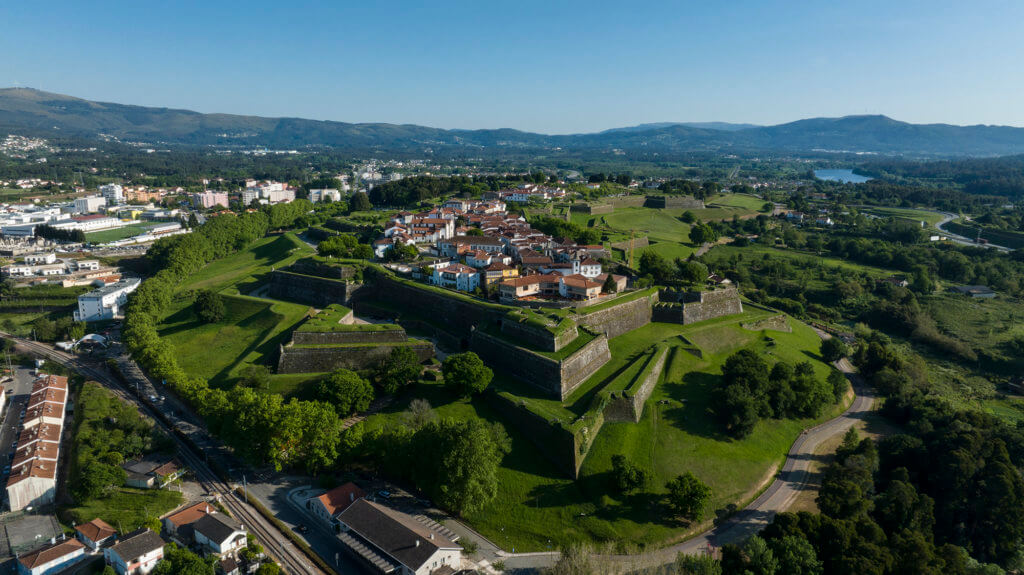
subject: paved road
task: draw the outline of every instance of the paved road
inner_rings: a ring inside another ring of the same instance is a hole
[[[218,478],[206,463],[206,453],[197,453],[165,424],[152,407],[131,393],[112,375],[104,370],[91,365],[70,354],[55,350],[46,345],[13,337],[0,331],[0,335],[16,341],[18,346],[63,365],[105,385],[125,400],[136,404],[143,413],[151,417],[157,425],[178,443],[178,455],[193,472],[198,482],[210,493],[216,496],[235,517],[245,524],[264,546],[267,554],[280,563],[283,571],[295,575],[327,575],[312,563],[302,550],[297,548],[272,524],[235,494],[232,486]]]
[[[976,247],[980,247],[996,249],[1002,251],[1012,251],[1011,248],[990,243],[986,244],[980,244],[975,242],[973,238],[969,238],[946,230],[943,226],[959,216],[948,212],[939,212],[937,211],[932,213],[940,214],[943,219],[936,223],[936,228],[948,236],[950,240],[956,243]]]

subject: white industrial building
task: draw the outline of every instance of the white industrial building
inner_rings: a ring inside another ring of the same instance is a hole
[[[130,278],[91,291],[78,297],[78,307],[74,313],[74,320],[87,322],[111,319],[119,316],[121,307],[126,303],[128,294],[135,290],[140,283],[140,279]]]
[[[99,196],[87,196],[89,197],[77,198],[74,201],[74,213],[85,214],[97,212],[106,205],[106,198]]]
[[[340,201],[341,195],[337,189],[311,189],[309,192],[309,200],[314,203],[322,202],[328,198],[335,202]]]

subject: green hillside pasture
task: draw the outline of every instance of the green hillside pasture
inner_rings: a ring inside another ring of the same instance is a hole
[[[909,220],[915,222],[925,221],[928,226],[935,226],[935,224],[942,220],[943,216],[933,211],[921,209],[893,207],[863,207],[858,210],[866,214],[871,214],[883,217],[891,217]]]
[[[237,374],[237,370],[249,363],[272,363],[278,352],[278,344],[285,342],[293,329],[305,318],[309,308],[303,305],[241,296],[225,295],[226,316],[220,323],[202,324],[193,312],[191,301],[176,302],[176,308],[163,321],[159,328],[160,335],[172,344],[178,352],[178,362],[188,375],[207,378],[214,387],[225,387]]]
[[[239,292],[246,293],[256,286],[272,268],[281,268],[303,257],[313,255],[315,250],[300,240],[292,232],[278,236],[270,236],[257,241],[247,249],[212,262],[194,274],[179,287],[179,291],[194,289],[209,289],[220,291],[231,286],[237,287]]]

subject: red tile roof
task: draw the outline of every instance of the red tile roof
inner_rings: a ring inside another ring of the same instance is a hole
[[[366,493],[356,484],[350,482],[333,489],[316,498],[322,503],[329,515],[333,516],[343,511],[356,500],[365,497]]]

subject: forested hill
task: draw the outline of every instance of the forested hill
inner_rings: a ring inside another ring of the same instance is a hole
[[[541,150],[548,149],[609,151],[615,149],[650,152],[713,151],[847,151],[911,157],[955,157],[1024,154],[1024,128],[989,126],[918,125],[901,122],[882,116],[855,116],[809,119],[773,126],[734,125],[721,123],[656,123],[587,134],[547,135],[508,129],[478,130],[447,130],[414,125],[354,123],[222,114],[203,114],[187,110],[95,102],[26,88],[0,89],[0,133],[89,137],[112,136],[124,141],[168,145],[204,145],[288,148],[326,146],[346,150],[371,150],[379,152],[438,149],[499,152],[503,150]]]

